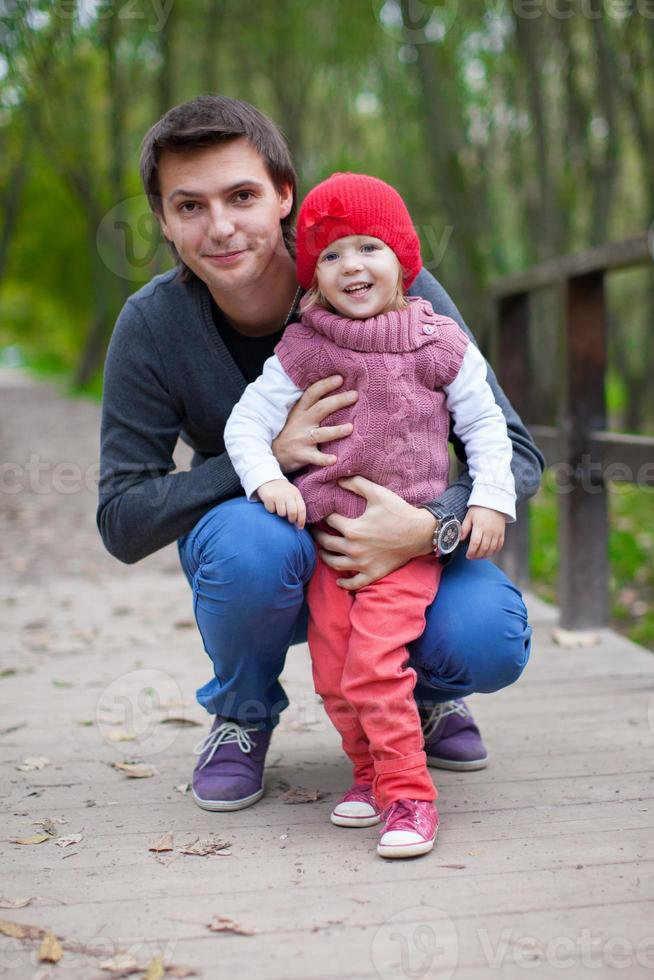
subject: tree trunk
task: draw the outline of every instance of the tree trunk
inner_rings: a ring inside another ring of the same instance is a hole
[[[2,211],[4,219],[0,233],[0,285],[4,278],[8,261],[10,247],[17,226],[20,209],[22,192],[28,176],[30,146],[32,141],[32,130],[28,120],[21,136],[20,147],[17,159],[11,167],[5,190],[2,196]]]

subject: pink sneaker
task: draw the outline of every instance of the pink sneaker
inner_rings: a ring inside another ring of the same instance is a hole
[[[433,848],[438,828],[439,818],[435,804],[431,801],[400,799],[389,805],[381,815],[385,822],[380,842],[377,847],[377,853],[381,856],[389,858],[404,858],[425,854]]]
[[[372,786],[361,784],[356,784],[346,792],[336,805],[330,816],[331,822],[338,826],[349,827],[368,827],[379,823],[381,818],[380,812],[372,792]]]

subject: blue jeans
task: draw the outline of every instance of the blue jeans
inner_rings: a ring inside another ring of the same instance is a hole
[[[195,615],[204,646],[214,666],[214,677],[197,691],[197,699],[210,713],[273,729],[288,701],[279,680],[289,645],[306,641],[307,610],[303,592],[315,566],[315,548],[312,536],[242,497],[221,503],[208,512],[178,543],[181,564],[192,589]],[[438,595],[427,611],[425,633],[410,645],[410,663],[419,675],[415,693],[418,703],[433,704],[479,692],[492,693],[518,679],[529,657],[531,632],[521,594],[500,570],[489,561],[467,561],[463,549],[444,569]]]

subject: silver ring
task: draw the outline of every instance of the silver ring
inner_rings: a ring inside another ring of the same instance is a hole
[[[310,429],[309,435],[311,440],[315,443],[319,442],[318,441],[317,432],[318,434],[319,429],[316,425]]]

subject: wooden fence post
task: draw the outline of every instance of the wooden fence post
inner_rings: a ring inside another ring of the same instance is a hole
[[[606,625],[609,620],[608,510],[606,493],[599,461],[592,458],[591,432],[606,428],[604,389],[606,361],[606,319],[603,271],[568,277],[566,284],[566,321],[564,331],[565,357],[561,428],[565,447],[565,470],[559,481],[559,542],[560,552],[559,601],[562,627],[569,629],[585,629]]]

